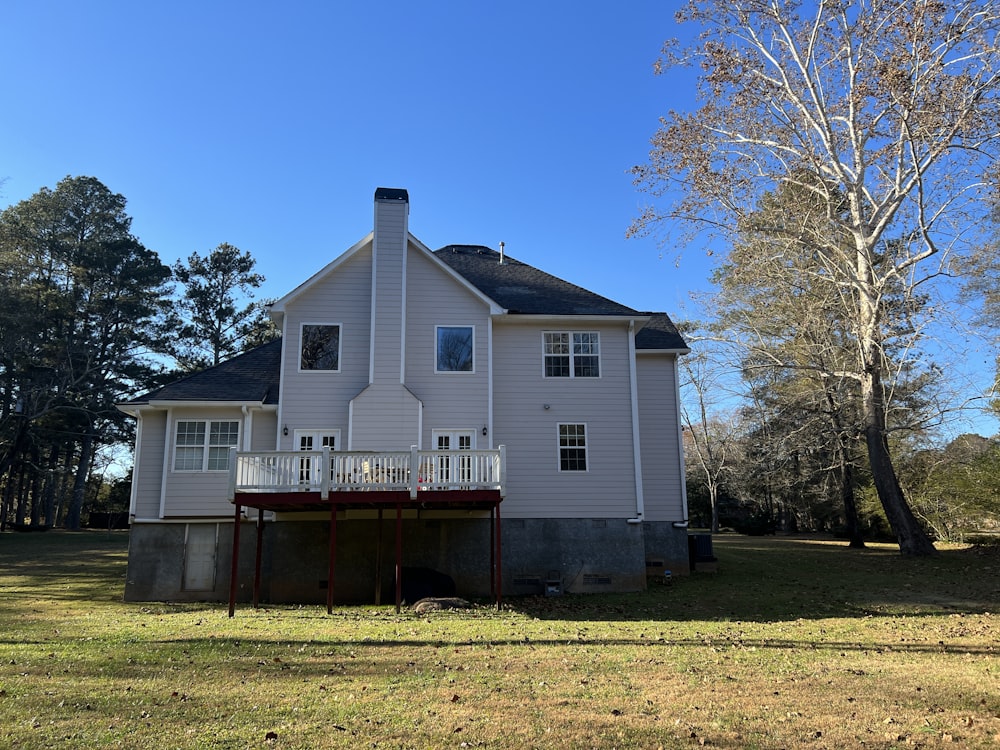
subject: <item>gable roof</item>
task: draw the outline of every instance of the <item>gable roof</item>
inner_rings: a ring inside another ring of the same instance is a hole
[[[636,335],[636,350],[649,350],[690,351],[682,336],[672,321],[666,313],[660,312],[656,313],[647,313],[651,316],[649,321]]]
[[[500,253],[487,247],[472,245],[449,245],[434,252],[435,256],[453,269],[488,297],[495,301],[512,314],[641,316],[637,311],[544,272],[505,254],[501,264]]]
[[[214,401],[278,404],[281,349],[281,339],[277,339],[207,369],[187,376],[121,404],[124,410],[158,401]]]
[[[513,315],[547,315],[612,316],[648,318],[648,322],[636,333],[636,349],[641,350],[687,351],[687,345],[667,314],[640,312],[547,273],[506,255],[500,264],[500,253],[484,246],[470,245],[449,245],[431,254],[485,296]],[[213,402],[278,404],[281,352],[281,338],[202,371],[187,376],[121,404],[124,411],[155,402]],[[288,301],[311,282],[306,282],[281,300]],[[339,258],[310,280],[329,272],[340,262]],[[350,250],[355,251],[371,239],[370,234]]]

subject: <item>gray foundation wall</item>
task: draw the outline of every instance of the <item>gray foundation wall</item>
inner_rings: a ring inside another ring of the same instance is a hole
[[[687,534],[666,524],[629,524],[620,519],[503,519],[502,528],[503,595],[535,595],[556,584],[565,593],[625,592],[645,589],[648,559],[652,556],[676,574],[687,572]],[[233,531],[232,523],[218,523],[214,587],[210,590],[184,591],[185,523],[134,524],[131,529],[125,599],[129,601],[228,601]],[[489,519],[405,519],[402,524],[402,566],[427,568],[446,574],[455,580],[456,594],[467,598],[490,597],[491,540]],[[261,557],[261,602],[325,604],[328,584],[329,526],[325,521],[283,521],[266,523]],[[381,524],[376,520],[342,520],[337,523],[334,601],[338,603],[372,603],[380,588],[382,604],[395,601],[395,519],[387,517]],[[241,524],[237,600],[245,603],[252,598],[256,536],[256,523]]]

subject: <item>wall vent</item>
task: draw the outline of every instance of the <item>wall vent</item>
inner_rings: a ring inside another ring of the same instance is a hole
[[[513,577],[513,585],[516,587],[524,587],[541,588],[541,577],[537,575],[518,575]]]

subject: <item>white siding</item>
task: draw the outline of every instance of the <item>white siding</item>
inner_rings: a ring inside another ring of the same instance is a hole
[[[407,245],[407,220],[408,204],[400,201],[375,201],[375,227],[374,242],[376,262],[375,281],[375,313],[373,375],[372,382],[382,384],[399,384],[401,380],[401,354],[404,294],[404,255]]]
[[[493,443],[507,445],[507,496],[502,507],[505,518],[633,518],[636,506],[629,381],[627,320],[614,324],[584,324],[545,327],[520,324],[494,324],[494,367],[495,433]],[[601,378],[543,378],[542,330],[600,331]],[[559,423],[582,423],[587,425],[588,472],[559,472],[558,430]]]
[[[296,429],[340,429],[345,437],[348,433],[349,401],[368,385],[371,320],[371,245],[361,249],[337,268],[337,272],[318,282],[295,299],[285,314],[285,335],[283,340],[280,427],[288,426],[289,436],[280,438],[279,449],[288,450],[293,448],[292,437]],[[340,372],[315,371],[299,373],[299,343],[301,323],[341,323]]]
[[[475,431],[477,448],[491,447],[490,436],[482,437],[481,430],[489,421],[489,313],[486,303],[462,286],[420,251],[411,248],[408,260],[406,333],[407,339],[406,386],[422,401],[424,408],[421,446],[428,449],[433,448],[431,434],[434,429],[471,429]],[[436,328],[440,326],[472,326],[474,330],[474,373],[436,373]]]
[[[135,517],[140,518],[155,518],[159,515],[164,459],[164,445],[166,418],[166,411],[143,411],[141,419],[141,427],[136,439],[141,442],[137,447],[137,461],[134,472]]]
[[[676,355],[660,354],[640,354],[637,359],[638,402],[645,511],[645,521],[684,521],[681,490],[683,473],[679,465],[678,428],[678,409],[674,362]]]
[[[268,451],[276,449],[277,422],[277,414],[273,411],[264,411],[256,410],[252,413],[252,429],[250,445],[250,451]]]
[[[240,407],[215,408],[211,409],[186,407],[172,409],[170,414],[169,437],[167,448],[167,472],[164,517],[182,517],[229,516],[233,514],[233,505],[227,501],[228,485],[228,471],[174,471],[173,466],[174,445],[176,438],[176,422],[184,420],[235,420],[240,422],[240,446],[242,442],[244,420]]]

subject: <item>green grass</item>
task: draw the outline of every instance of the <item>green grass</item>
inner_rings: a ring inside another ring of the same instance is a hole
[[[716,537],[719,571],[675,579],[641,594],[510,599],[501,613],[490,607],[420,616],[386,607],[344,607],[327,616],[325,607],[242,608],[229,620],[225,604],[122,603],[127,536],[121,533],[0,534],[0,747],[248,748],[453,748],[916,747],[994,747],[1000,740],[1000,549],[950,548],[934,559],[906,560],[887,545],[859,551],[822,539]]]

